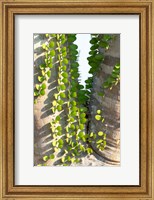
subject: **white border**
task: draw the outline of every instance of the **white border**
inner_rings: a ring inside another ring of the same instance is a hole
[[[15,113],[16,117],[15,124],[15,184],[18,185],[139,185],[139,16],[135,15],[72,15],[48,15],[44,16],[17,15],[15,18],[15,75],[16,79],[15,84]],[[121,33],[121,108],[121,167],[33,167],[33,33],[54,33]]]

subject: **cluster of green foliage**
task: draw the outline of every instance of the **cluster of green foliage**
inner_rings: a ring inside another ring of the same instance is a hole
[[[87,58],[88,62],[88,63],[90,66],[89,74],[92,74],[93,76],[88,78],[85,82],[86,82],[86,88],[89,93],[87,94],[91,94],[91,90],[93,86],[93,80],[94,76],[98,71],[100,67],[100,65],[104,58],[104,55],[103,54],[99,52],[99,49],[100,39],[98,34],[95,34],[91,36],[91,38],[90,42],[92,45],[90,49],[90,53],[89,51],[90,56]]]
[[[93,142],[98,150],[102,150],[101,151],[105,149],[106,145],[106,134],[102,131],[98,131],[97,133],[91,132],[89,135],[89,140],[88,138],[89,143],[92,143]],[[95,116],[95,120],[99,121],[103,123],[104,121],[104,117],[102,116],[102,112],[101,110],[97,110],[97,114]]]
[[[40,71],[40,75],[38,77],[38,84],[35,85],[34,92],[35,102],[36,104],[36,99],[37,97],[45,95],[46,83],[46,81],[50,78],[51,74],[51,70],[50,70],[53,66],[53,60],[55,56],[55,38],[54,40],[55,35],[53,34],[49,35],[51,36],[48,35],[49,39],[50,42],[46,44],[44,43],[42,46],[42,47],[45,51],[45,63],[40,65],[39,67]]]
[[[100,130],[98,133],[88,132],[87,128],[88,120],[87,116],[88,112],[88,104],[91,96],[93,84],[93,77],[96,75],[100,68],[100,64],[104,61],[104,55],[100,52],[99,48],[109,49],[110,44],[110,40],[112,40],[112,35],[106,35],[92,34],[90,42],[91,46],[88,59],[88,62],[91,67],[89,73],[93,75],[86,80],[86,88],[80,84],[79,78],[80,78],[78,59],[78,46],[74,43],[76,39],[76,34],[45,34],[48,42],[42,45],[45,52],[45,63],[39,66],[42,75],[37,77],[40,84],[35,84],[34,94],[35,98],[45,94],[46,85],[46,81],[50,78],[51,74],[51,70],[55,65],[55,63],[58,63],[58,71],[56,92],[54,94],[54,98],[51,109],[53,113],[52,119],[50,125],[51,125],[52,145],[53,153],[48,156],[44,156],[43,159],[45,162],[49,159],[55,159],[57,154],[62,151],[61,161],[60,159],[60,165],[66,166],[72,163],[76,163],[80,162],[80,155],[84,153],[85,154],[90,154],[94,152],[88,143],[94,142],[99,150],[104,150],[106,143],[106,134]],[[114,68],[111,75],[102,85],[104,89],[111,88],[112,84],[117,84],[120,79],[120,66],[117,64]],[[103,114],[101,110],[97,110],[95,120],[103,123],[104,119]],[[62,114],[63,110],[67,112],[67,119],[62,118]],[[104,96],[104,92],[100,91],[98,95]]]
[[[54,159],[59,151],[63,152],[61,160],[61,164],[64,166],[68,165],[72,163],[77,163],[80,161],[79,157],[82,152],[92,153],[92,149],[87,147],[87,149],[85,143],[86,143],[87,135],[85,131],[85,125],[87,121],[86,115],[87,109],[85,105],[87,98],[84,94],[84,86],[81,85],[78,80],[80,75],[78,69],[79,65],[77,61],[78,55],[78,46],[73,42],[77,39],[75,34],[66,35],[64,34],[56,34],[55,36],[47,35],[50,47],[52,42],[53,38],[57,41],[54,46],[54,63],[58,63],[58,67],[57,88],[56,92],[54,94],[54,98],[55,98],[52,102],[52,108],[53,115],[51,123],[51,130],[53,139],[52,140],[52,149],[54,150],[52,154],[48,156],[44,156],[42,160],[46,161],[49,159]],[[64,124],[64,119],[62,119],[60,113],[67,108],[67,120],[65,120],[65,127]],[[47,51],[46,54],[51,55],[50,50],[53,54],[53,49],[46,48],[49,46],[43,44],[42,47]]]
[[[108,88],[112,89],[113,86],[118,84],[120,80],[120,64],[119,63],[115,65],[111,74],[103,84],[102,86],[104,89]]]
[[[67,118],[67,124],[65,128],[65,136],[64,138],[66,143],[65,148],[65,152],[62,157],[61,160],[64,166],[68,165],[71,163],[76,163],[80,162],[79,157],[82,150],[85,150],[83,145],[82,144],[82,140],[81,135],[84,139],[84,126],[80,121],[80,108],[78,98],[78,92],[80,88],[80,85],[78,81],[79,76],[78,67],[79,65],[77,61],[78,53],[78,46],[73,43],[76,39],[76,35],[75,34],[71,34],[66,36],[67,38],[67,44],[66,42],[67,48],[66,46],[69,61],[68,66],[69,75],[68,78],[68,98],[67,107],[68,111]]]

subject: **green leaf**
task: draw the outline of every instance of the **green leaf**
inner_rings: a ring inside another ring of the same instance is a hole
[[[72,122],[74,122],[76,120],[72,117],[70,117],[69,121]]]
[[[72,106],[71,110],[73,111],[77,111],[79,109],[75,106]]]
[[[42,44],[42,48],[45,49],[46,49],[47,45],[46,47],[46,44]]]
[[[45,77],[45,71],[43,70],[41,72],[43,77],[44,75]]]
[[[66,40],[66,38],[61,40],[61,44],[65,44]]]
[[[68,79],[67,78],[63,78],[62,81],[62,82],[66,84],[67,82],[68,84]]]
[[[39,67],[42,71],[45,67],[46,69],[46,64],[41,64]]]
[[[67,55],[67,52],[63,52],[62,55],[64,57],[68,56]]]
[[[71,62],[71,66],[74,68],[77,68],[79,66],[78,62],[74,62],[72,64]]]
[[[71,158],[71,163],[74,163],[75,162],[75,158],[73,158],[75,157]]]
[[[95,119],[97,120],[101,120],[101,115],[95,115]]]
[[[101,138],[99,141],[98,139],[96,143],[99,144],[103,142],[103,140]]]
[[[65,148],[65,151],[64,149],[66,155],[68,152]]]
[[[62,68],[63,71],[66,71],[67,69],[66,65],[65,67],[64,65]]]
[[[77,90],[76,86],[74,86],[69,90],[72,92],[76,92]]]
[[[83,124],[85,124],[87,120],[86,118],[81,118],[80,122]]]
[[[85,113],[81,113],[80,116],[80,118],[85,118],[86,114]]]
[[[66,142],[69,143],[69,138],[66,138]]]
[[[71,74],[73,79],[75,79],[79,77],[80,75],[80,74],[76,72],[72,72]]]
[[[80,138],[84,137],[85,133],[84,135],[84,132],[80,131],[78,135]]]
[[[46,89],[46,84],[44,82],[41,86],[42,89]]]
[[[120,64],[116,64],[115,67],[116,69],[120,69]]]
[[[77,157],[78,153],[78,150],[76,149],[75,148],[73,152]]]
[[[103,136],[104,133],[101,131],[99,131],[98,134],[99,136]]]
[[[102,122],[103,123],[105,119],[103,117]]]
[[[53,66],[53,64],[51,62],[48,66],[50,67],[48,68],[52,68]]]
[[[84,86],[82,85],[78,85],[78,89],[80,90],[84,89]]]
[[[64,85],[60,85],[60,89],[62,90],[66,90],[66,86],[63,84]]]
[[[98,44],[94,44],[93,47],[92,45],[90,49],[93,50],[98,49],[99,45]]]
[[[69,35],[67,40],[69,41],[67,42],[74,42],[76,40],[76,36],[72,35]]]
[[[79,47],[75,44],[71,44],[70,46],[69,44],[69,48],[73,50],[78,48]]]
[[[63,40],[65,39],[65,34],[63,34],[60,36],[62,41]]]
[[[109,43],[106,41],[100,41],[99,46],[103,48],[108,49],[109,47]]]
[[[57,104],[63,105],[64,103],[64,101],[60,99],[61,100],[56,101],[59,103]]]
[[[62,47],[61,51],[63,52],[61,53],[66,52],[67,48],[66,50],[66,47]]]
[[[58,103],[54,100],[52,103],[53,106],[56,106],[57,104]]]
[[[55,50],[51,50],[50,53],[50,54],[52,57],[55,56]]]
[[[48,59],[46,57],[45,62],[47,65],[48,63]]]
[[[101,114],[101,110],[97,110],[97,114]]]
[[[61,117],[60,116],[56,116],[56,121],[60,121],[61,119]]]
[[[71,161],[71,157],[69,156],[67,156],[66,159],[67,161]]]
[[[82,124],[80,124],[79,127],[82,131],[84,129],[84,125]]]
[[[46,90],[42,89],[41,88],[40,93],[43,97],[45,95],[45,91]]]
[[[62,132],[58,132],[57,135],[60,136],[62,135]]]
[[[49,44],[49,47],[52,48],[55,46],[55,42],[51,41]]]
[[[97,50],[93,50],[89,52],[90,55],[95,56],[96,55],[98,51]]]
[[[76,96],[77,98],[77,92],[72,92],[71,97],[75,98]]]
[[[51,71],[47,71],[46,73],[49,78],[51,77]]]
[[[71,136],[77,136],[77,132],[75,131],[73,132],[71,132]]]
[[[62,144],[64,143],[62,139],[59,139],[58,142],[60,145],[64,145]]]
[[[55,128],[59,131],[62,131],[62,127],[61,126],[57,126],[57,128]]]
[[[90,148],[88,148],[86,149],[88,154],[94,153],[92,152],[94,151]]]
[[[76,161],[74,162],[79,163],[80,161],[80,159],[78,158],[74,160]]]
[[[85,147],[82,145],[80,145],[80,150],[85,152]]]
[[[68,151],[71,151],[72,149],[71,145],[70,147],[69,145],[67,148]]]
[[[64,78],[68,78],[68,73],[67,72],[63,72],[62,75]]]
[[[51,34],[51,37],[56,37],[56,34]]]
[[[73,130],[75,130],[75,125],[73,124],[71,124],[70,128]]]
[[[63,61],[64,64],[68,64],[68,62],[69,62],[67,58],[64,58]]]
[[[60,95],[61,98],[66,98],[66,97],[65,93],[61,92]]]
[[[54,159],[55,158],[54,154],[51,154],[50,157],[50,159]]]
[[[86,112],[87,110],[87,108],[86,107],[82,107],[81,109],[80,107],[80,112]]]
[[[35,87],[38,91],[40,89],[40,85],[38,84],[36,84]]]
[[[94,133],[92,131],[90,134],[90,137],[93,137],[94,135]]]
[[[40,76],[38,76],[38,80],[39,82],[43,82],[45,80],[44,77]]]
[[[84,82],[88,83],[92,83],[93,82],[93,78],[91,77],[90,77]]]
[[[100,146],[99,149],[103,151],[104,150],[104,146]]]
[[[113,36],[109,34],[104,34],[103,36],[103,40],[108,41],[114,38],[113,37]]]
[[[63,148],[63,144],[59,144],[58,146],[61,150]]]
[[[63,164],[65,161],[65,157],[62,157],[61,160]]]
[[[105,57],[101,54],[97,54],[96,56],[95,54],[95,59],[96,59],[100,61]]]
[[[98,42],[97,38],[92,38],[90,41],[91,44],[96,44]]]
[[[45,161],[46,161],[50,158],[48,156],[44,156],[43,159]]]
[[[74,55],[74,56],[78,54],[78,51],[76,50],[72,50],[70,53],[70,55]]]

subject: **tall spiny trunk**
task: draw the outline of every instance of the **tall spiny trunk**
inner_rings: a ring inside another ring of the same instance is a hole
[[[92,147],[98,154],[104,158],[104,162],[107,164],[116,164],[116,165],[120,163],[120,84],[113,86],[112,90],[108,89],[105,89],[105,96],[103,97],[99,96],[98,93],[101,90],[102,84],[106,79],[106,78],[110,76],[114,66],[118,63],[120,62],[120,35],[116,35],[115,39],[111,42],[109,50],[103,52],[105,58],[101,65],[100,69],[94,78],[93,87],[92,97],[90,101],[90,116],[89,133],[92,132],[97,132],[102,131],[107,134],[106,135],[106,148],[102,151],[98,150],[96,146],[98,145],[92,141]],[[102,110],[102,114],[104,118],[105,119],[103,123],[95,119],[95,116],[97,112],[97,110]],[[100,52],[104,51],[100,48]]]

